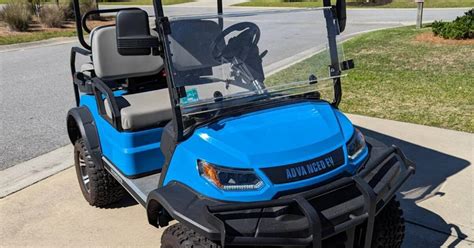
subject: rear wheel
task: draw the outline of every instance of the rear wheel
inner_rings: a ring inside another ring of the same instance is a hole
[[[190,229],[184,225],[180,223],[171,226],[165,230],[162,236],[161,243],[161,248],[220,248],[221,246],[213,242],[201,235]]]
[[[84,140],[81,138],[76,141],[74,148],[74,159],[77,177],[80,185],[81,190],[85,198],[89,203],[90,205],[98,207],[103,207],[120,200],[124,193],[122,186],[106,171],[102,165],[95,164],[90,153],[85,144]]]
[[[397,199],[393,198],[378,215],[375,220],[374,230],[372,242],[372,248],[397,248],[401,247],[404,238],[405,228],[405,222],[403,216],[403,212]]]

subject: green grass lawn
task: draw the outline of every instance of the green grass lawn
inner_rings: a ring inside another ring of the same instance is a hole
[[[429,27],[418,31],[411,27],[379,31],[359,36],[344,43],[346,58],[355,59],[356,69],[350,71],[347,77],[343,78],[343,98],[340,108],[345,112],[445,128],[470,132],[474,132],[474,43],[462,45],[458,44],[441,44],[424,41],[415,41],[415,37],[423,33],[431,32]],[[278,73],[268,79],[270,82],[272,77],[290,77],[302,71],[309,71],[317,62],[319,54]]]
[[[37,41],[54,38],[61,37],[71,37],[76,36],[76,32],[72,30],[63,30],[65,31],[61,31],[39,32],[35,32],[24,34],[14,35],[4,36],[0,36],[0,45],[5,45],[21,43]]]
[[[279,7],[322,7],[322,0],[303,0],[300,2],[286,2],[283,0],[250,0],[250,2],[238,4],[238,6],[256,6]],[[386,4],[380,5],[369,4],[363,3],[358,3],[353,0],[347,0],[349,7],[372,7],[395,8],[414,8],[417,6],[414,2],[414,0],[393,0]],[[425,0],[425,7],[431,8],[458,7],[474,7],[474,0]]]

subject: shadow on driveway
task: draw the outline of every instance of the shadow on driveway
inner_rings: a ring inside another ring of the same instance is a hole
[[[131,207],[136,205],[139,203],[127,192],[125,192],[123,198],[118,202],[112,204],[102,208],[106,209],[117,209]]]
[[[452,156],[421,146],[411,143],[370,130],[358,127],[363,133],[389,145],[393,144],[401,148],[408,158],[415,162],[417,166],[415,175],[408,180],[401,190],[404,196],[400,197],[403,210],[404,210],[406,222],[431,231],[429,236],[416,233],[408,233],[407,236],[416,240],[405,240],[409,243],[409,247],[439,247],[443,246],[452,247],[456,247],[460,242],[468,237],[463,230],[459,226],[452,223],[448,223],[440,216],[436,213],[417,205],[416,204],[434,197],[443,197],[449,192],[442,192],[441,187],[447,178],[456,174],[470,165],[469,161]],[[455,240],[448,244],[444,244],[453,230],[456,235]],[[447,210],[450,206],[445,206]]]

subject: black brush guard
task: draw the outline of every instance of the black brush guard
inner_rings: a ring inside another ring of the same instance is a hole
[[[158,201],[171,217],[187,225],[212,240],[219,241],[222,245],[265,246],[302,246],[323,247],[323,241],[343,232],[353,230],[360,225],[364,227],[362,247],[370,248],[375,218],[387,203],[394,198],[397,191],[402,185],[415,171],[415,165],[403,153],[398,147],[380,147],[378,142],[369,138],[368,142],[372,143],[370,158],[365,165],[356,175],[344,177],[303,192],[287,195],[274,200],[248,203],[229,203],[218,201],[201,196],[182,184],[175,182],[150,193],[148,203],[152,200]],[[300,216],[301,218],[289,218],[289,220],[281,220],[281,216]],[[354,243],[354,235],[347,243]]]

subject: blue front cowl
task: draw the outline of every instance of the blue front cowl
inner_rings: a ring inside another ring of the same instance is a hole
[[[350,138],[353,132],[352,124],[344,115],[327,103],[323,102],[304,102],[258,111],[235,117],[226,118],[216,123],[197,129],[191,137],[178,145],[175,151],[164,182],[165,185],[172,181],[178,181],[188,186],[201,194],[211,198],[230,201],[245,201],[243,202],[270,200],[279,192],[301,188],[310,185],[332,178],[344,172],[352,172],[355,166],[347,160],[345,144]],[[266,185],[256,191],[224,191],[219,189],[200,176],[197,167],[197,160],[203,160],[222,167],[253,169]],[[292,179],[282,184],[267,177],[268,169],[284,166],[305,163],[319,158],[323,159],[326,154],[342,149],[343,155],[342,164],[322,173],[309,176],[304,176],[297,180]]]
[[[326,103],[301,103],[262,111],[224,120],[205,128],[198,129],[191,139],[194,147],[199,149],[195,154],[209,162],[228,167],[241,168],[260,168],[284,165],[312,159],[341,147],[345,142],[332,107]]]

